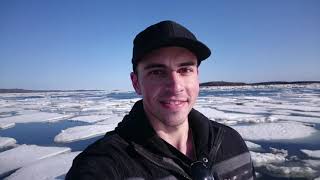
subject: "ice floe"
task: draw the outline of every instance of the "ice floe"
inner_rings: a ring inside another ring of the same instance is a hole
[[[17,145],[16,144],[16,140],[14,138],[4,137],[0,137],[0,149],[3,149]]]
[[[79,116],[71,118],[68,120],[76,121],[80,121],[89,123],[93,123],[104,120],[111,117],[109,116],[111,115],[89,115],[85,116]]]
[[[59,154],[69,152],[72,150],[70,148],[62,147],[46,147],[34,145],[21,145],[17,147],[0,153],[0,177],[4,176],[13,171],[24,166],[26,166],[39,160],[58,155]]]
[[[320,167],[320,160],[313,160],[309,159],[307,160],[302,160],[308,168],[309,167],[310,167],[319,169]]]
[[[263,147],[262,149],[261,145],[257,144],[254,143],[249,141],[245,141],[245,142],[247,146],[250,151],[263,151]]]
[[[310,150],[302,149],[301,151],[305,154],[309,156],[310,157],[316,158],[320,158],[320,150]]]
[[[60,143],[66,143],[90,138],[102,135],[109,131],[114,130],[114,129],[116,126],[116,124],[109,124],[107,125],[94,125],[78,126],[66,129],[67,130],[61,130],[63,131],[56,136],[55,135],[54,141]]]
[[[254,166],[257,167],[263,166],[270,163],[282,163],[286,161],[287,154],[279,153],[274,154],[272,153],[264,153],[254,152],[250,151],[251,156],[253,161]]]
[[[42,112],[36,111],[29,111],[24,114],[15,116],[14,116],[3,118],[1,118],[0,125],[0,129],[4,129],[12,127],[17,123],[21,123],[40,122],[53,122],[69,118],[72,115],[68,115],[55,113]]]
[[[115,117],[111,117],[107,119],[96,123],[96,125],[108,125],[113,124],[113,126],[117,125],[123,118],[123,116],[113,116]]]
[[[58,179],[62,180],[64,179],[67,172],[70,168],[73,160],[80,152],[74,152],[70,153],[67,153],[44,159],[37,161],[27,166],[21,168],[15,172],[5,179],[6,180],[19,180],[23,179],[38,180],[51,180]]]
[[[228,125],[232,124],[236,124],[240,122],[248,122],[250,123],[269,122],[274,120],[261,115],[248,114],[240,113],[228,113],[218,110],[210,108],[202,107],[196,107],[197,110],[206,116],[210,119],[217,121],[221,123],[228,124]]]
[[[272,115],[273,118],[281,120],[294,121],[300,122],[315,123],[320,123],[320,117],[309,117],[303,116],[283,115]]]
[[[275,123],[264,123],[249,125],[241,125],[231,126],[240,133],[244,139],[249,140],[256,140],[273,141],[288,140],[292,139],[305,138],[310,136],[317,132],[318,131],[314,128],[309,126],[307,126],[301,123],[293,122],[279,122]]]
[[[318,121],[313,121],[316,123],[320,123],[320,111],[318,112],[307,112],[303,111],[287,110],[274,110],[273,109],[272,114],[278,115],[287,115],[287,118],[286,116],[283,118],[288,119],[288,117],[313,117],[318,118]],[[300,120],[295,120],[298,121]],[[282,116],[278,116],[280,117]],[[302,122],[304,122],[303,120]]]
[[[224,105],[222,105],[215,107],[219,110],[224,111],[228,111],[241,113],[258,114],[264,114],[269,113],[268,109],[267,109],[263,107],[257,107],[245,104],[241,105],[235,105],[237,104],[232,105],[226,104]]]
[[[317,171],[309,167],[285,166],[279,166],[271,164],[269,164],[260,169],[263,171],[263,172],[275,177],[279,177],[294,178],[303,178],[310,179],[314,177]]]

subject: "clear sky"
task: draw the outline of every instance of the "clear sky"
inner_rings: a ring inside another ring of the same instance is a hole
[[[315,80],[320,80],[320,0],[229,0],[187,1],[163,0],[159,1],[143,0],[112,1],[102,0],[0,0],[0,88],[49,89],[98,89],[111,90],[115,89],[132,90],[129,75],[131,71],[132,41],[136,34],[150,25],[163,20],[174,20],[190,29],[203,42],[213,51],[212,56],[200,65],[200,81],[222,81],[245,82]]]

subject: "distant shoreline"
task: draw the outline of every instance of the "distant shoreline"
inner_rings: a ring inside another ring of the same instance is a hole
[[[104,91],[102,90],[35,90],[19,89],[0,89],[0,93],[32,93],[47,92],[78,92],[93,91]]]
[[[220,86],[251,86],[268,85],[280,85],[297,84],[304,85],[309,84],[313,84],[317,83],[320,84],[320,81],[294,81],[290,82],[284,81],[272,81],[266,82],[252,83],[234,82],[216,81],[212,81],[210,82],[200,83],[200,87]]]
[[[210,81],[212,82],[208,82],[200,83],[200,87],[204,87],[221,86],[250,86],[269,85],[279,85],[298,84],[302,85],[311,84],[316,84],[314,83],[320,84],[320,81],[294,81],[290,82],[284,81],[272,81],[268,82],[250,83],[236,82],[216,81]],[[99,92],[100,91],[105,91],[103,90],[34,90],[20,89],[14,88],[16,89],[0,89],[0,93],[30,93],[49,92],[78,92],[91,91],[95,91]]]

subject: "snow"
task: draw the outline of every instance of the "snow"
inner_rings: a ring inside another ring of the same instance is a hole
[[[314,168],[320,168],[320,160],[302,160],[306,165],[307,166]]]
[[[46,147],[34,145],[22,145],[17,147],[0,153],[0,177],[5,175],[15,170],[24,166],[26,166],[39,160],[58,155],[59,154],[63,153],[70,152],[71,148],[61,147]]]
[[[96,123],[98,125],[108,125],[113,124],[115,126],[120,122],[122,121],[123,117],[124,116],[113,116],[115,117],[111,117],[107,119]]]
[[[286,161],[286,158],[287,154],[277,153],[278,154],[268,153],[264,153],[254,152],[250,151],[251,157],[253,161],[254,166],[257,167],[263,166],[270,163],[281,163]]]
[[[279,122],[275,123],[264,123],[249,125],[243,125],[231,126],[240,133],[244,139],[249,140],[253,140],[274,141],[286,141],[292,139],[305,138],[310,136],[317,132],[318,131],[314,128],[297,122]]]
[[[282,120],[293,121],[301,122],[314,123],[320,123],[320,117],[309,117],[301,116],[285,115],[273,115],[272,117],[276,119]]]
[[[109,116],[111,115],[89,115],[85,116],[80,116],[74,117],[68,120],[76,121],[80,121],[89,123],[93,123],[104,120],[111,117]]]
[[[114,129],[116,126],[116,124],[110,124],[108,125],[94,125],[78,126],[66,129],[67,130],[64,130],[56,136],[55,135],[54,141],[58,143],[64,143],[76,141],[90,138],[102,135],[109,131],[114,130]]]
[[[0,149],[6,149],[4,148],[15,146],[16,142],[17,141],[13,138],[5,137],[0,137]]]
[[[292,110],[273,110],[272,113],[275,114],[283,115],[287,115],[289,116],[284,116],[285,120],[286,119],[292,120],[289,118],[296,117],[304,117],[302,116],[309,117],[314,117],[319,118],[317,119],[319,120],[314,122],[319,123],[320,121],[320,111],[318,112],[308,112],[302,111],[304,112]],[[296,120],[296,121],[300,121],[298,120],[300,119]],[[280,115],[279,117],[281,117]],[[302,122],[304,122],[303,120]]]
[[[320,150],[310,150],[302,149],[301,151],[305,154],[309,156],[309,157],[320,158]]]
[[[301,105],[297,104],[265,104],[266,107],[276,110],[294,110],[304,112],[318,112],[320,111],[320,107],[317,107],[311,104],[307,106],[304,104]]]
[[[265,166],[264,171],[268,173],[270,175],[278,177],[297,178],[303,178],[310,179],[315,176],[316,172],[318,172],[309,167],[305,167],[289,166],[291,167],[285,166],[278,166],[271,164],[269,164]]]
[[[210,119],[224,119],[228,118],[227,114],[222,111],[217,110],[215,109],[203,107],[196,106],[195,109],[197,110],[208,117]]]
[[[21,108],[11,107],[0,107],[0,114],[12,112],[21,110]]]
[[[267,109],[263,107],[257,107],[252,104],[250,104],[246,102],[241,105],[231,104],[225,104],[217,106],[215,107],[219,110],[224,111],[229,111],[241,113],[257,114],[268,113],[268,109]]]
[[[30,165],[23,167],[18,170],[5,179],[6,180],[18,180],[25,179],[44,180],[59,179],[63,180],[65,176],[65,175],[70,168],[73,160],[80,152],[74,152],[70,153],[67,153],[48,158],[40,160],[35,162]]]
[[[263,151],[263,147],[262,149],[261,145],[257,144],[254,143],[249,141],[245,141],[245,142],[247,146],[250,151]]]
[[[225,124],[236,124],[240,122],[252,122],[256,123],[260,122],[264,122],[268,121],[268,118],[261,115],[248,114],[240,113],[228,113],[218,110],[210,108],[204,107],[196,107],[195,109],[197,110],[208,117],[209,119],[216,120],[216,121],[221,122]]]
[[[40,122],[53,122],[69,118],[72,115],[67,115],[55,113],[42,112],[31,110],[33,111],[29,111],[25,114],[14,116],[3,118],[1,118],[0,125],[0,129],[3,129],[12,127],[16,124],[14,123],[21,123]]]

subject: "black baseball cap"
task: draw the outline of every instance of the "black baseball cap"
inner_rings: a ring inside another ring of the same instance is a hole
[[[168,21],[162,21],[148,27],[144,30],[138,34],[136,36],[133,42],[134,46],[133,47],[133,53],[132,62],[134,69],[138,62],[147,54],[156,49],[169,46],[174,46],[183,47],[189,50],[195,54],[198,60],[198,65],[200,65],[201,61],[207,59],[211,54],[210,49],[203,43],[197,40],[197,39],[193,33],[183,26],[173,21],[166,20]]]

